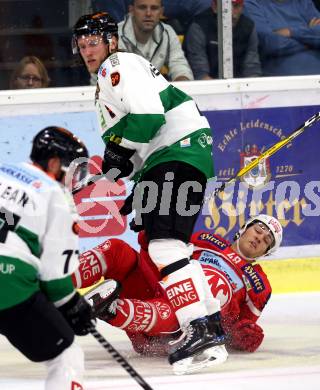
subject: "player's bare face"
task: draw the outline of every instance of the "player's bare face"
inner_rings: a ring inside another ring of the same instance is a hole
[[[246,257],[250,258],[254,258],[262,256],[265,254],[269,247],[273,245],[274,241],[272,233],[269,230],[263,223],[259,222],[260,223],[256,223],[248,228],[239,239],[239,247],[242,254]]]
[[[78,45],[80,53],[84,61],[89,73],[97,73],[101,65],[108,56],[109,52],[108,45],[105,43],[100,35],[92,35],[88,36],[85,36],[78,38]]]
[[[129,8],[131,14],[133,18],[135,26],[141,32],[147,33],[152,32],[158,23],[162,14],[163,9],[161,5],[161,0],[135,0],[133,4]]]

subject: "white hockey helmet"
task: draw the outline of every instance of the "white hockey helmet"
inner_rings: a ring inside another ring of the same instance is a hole
[[[264,214],[262,214],[249,218],[239,231],[236,234],[234,239],[236,240],[240,238],[247,229],[251,226],[256,223],[261,222],[266,226],[273,236],[274,240],[273,244],[266,250],[265,256],[275,252],[280,246],[282,241],[283,234],[283,230],[281,225],[279,221],[275,217]]]

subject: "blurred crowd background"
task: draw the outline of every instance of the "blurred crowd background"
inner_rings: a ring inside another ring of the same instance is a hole
[[[73,55],[71,49],[72,27],[81,15],[99,11],[108,11],[119,24],[119,45],[121,49],[139,53],[154,63],[169,81],[190,80],[202,80],[218,78],[217,0],[58,0],[54,1],[32,0],[0,0],[0,90],[10,89],[82,86],[95,84],[95,76],[89,74],[77,56]],[[320,74],[320,0],[232,0],[233,64],[234,77],[257,77]]]

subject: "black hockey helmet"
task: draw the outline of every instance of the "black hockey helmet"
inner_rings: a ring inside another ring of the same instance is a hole
[[[104,41],[104,42],[108,44],[113,35],[118,36],[118,28],[117,23],[108,12],[97,12],[95,13],[81,16],[74,26],[73,29],[72,44],[72,48],[73,54],[77,54],[79,52],[78,47],[77,40],[79,37],[91,35],[101,35]]]
[[[33,162],[39,165],[45,170],[47,170],[48,164],[48,160],[53,157],[59,157],[61,161],[61,171],[66,172],[74,160],[82,157],[81,161],[77,162],[74,172],[76,171],[78,176],[77,181],[83,179],[87,174],[87,169],[88,151],[83,142],[72,133],[66,129],[61,127],[51,126],[43,129],[34,137],[30,157]]]

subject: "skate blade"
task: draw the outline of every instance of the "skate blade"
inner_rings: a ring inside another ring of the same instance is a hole
[[[219,345],[221,346],[217,346],[209,348],[200,354],[193,357],[186,358],[174,363],[173,366],[173,372],[177,375],[181,375],[193,373],[209,367],[221,364],[225,362],[228,358],[228,354],[226,350],[224,345]]]
[[[111,279],[108,279],[94,287],[85,294],[85,298],[90,304],[92,307],[94,304],[93,297],[97,294],[101,297],[99,298],[105,299],[109,297],[115,291],[117,287],[117,283],[116,281]]]

